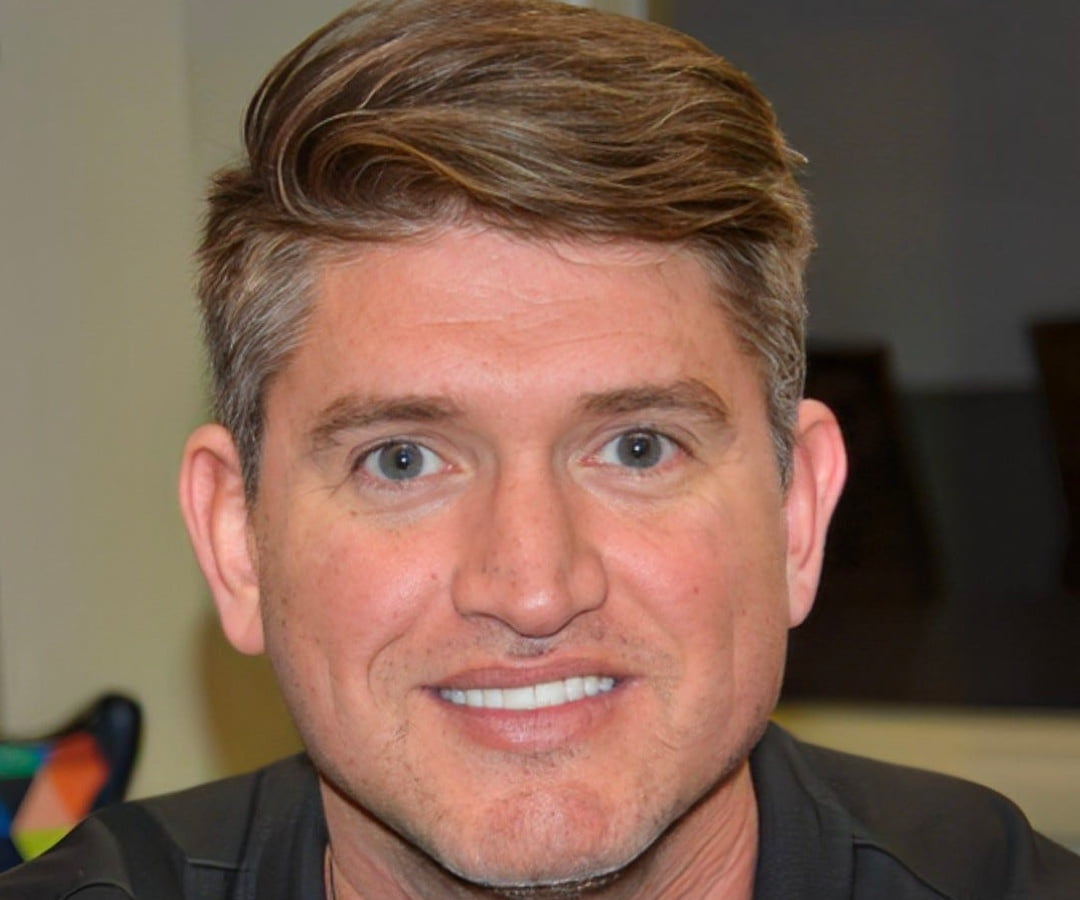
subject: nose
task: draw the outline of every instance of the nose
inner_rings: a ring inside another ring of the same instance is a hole
[[[572,485],[562,483],[549,466],[539,465],[513,473],[500,473],[472,511],[469,532],[461,537],[466,547],[452,581],[453,602],[459,614],[468,617],[481,616],[499,620],[520,635],[530,637],[552,637],[579,615],[602,606],[607,593],[606,575],[599,551],[587,537],[583,509],[574,507]]]

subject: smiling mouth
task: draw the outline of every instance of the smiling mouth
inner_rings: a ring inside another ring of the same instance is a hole
[[[605,694],[614,689],[616,682],[613,677],[592,675],[577,676],[525,686],[510,688],[473,688],[467,689],[443,688],[438,691],[439,696],[453,705],[476,709],[497,709],[519,711],[528,711],[558,706]]]

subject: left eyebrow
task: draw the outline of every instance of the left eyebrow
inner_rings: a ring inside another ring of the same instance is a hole
[[[721,427],[727,427],[731,421],[731,413],[723,398],[710,387],[697,379],[686,379],[663,385],[646,384],[585,395],[580,404],[585,412],[600,415],[635,413],[652,409],[661,410],[681,410],[697,414]]]

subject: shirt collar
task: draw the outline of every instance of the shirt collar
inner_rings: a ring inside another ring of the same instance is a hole
[[[801,757],[792,736],[771,722],[751,756],[751,770],[759,813],[759,840],[755,879],[754,900],[800,900],[809,896],[819,900],[847,900],[851,895],[853,884],[853,822]]]

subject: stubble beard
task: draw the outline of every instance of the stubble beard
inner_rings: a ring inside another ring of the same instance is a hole
[[[762,722],[761,729],[749,736],[741,752],[732,755],[718,777],[694,800],[657,815],[654,828],[638,828],[646,833],[643,840],[639,834],[637,846],[625,853],[622,861],[565,877],[522,879],[486,877],[448,860],[431,841],[378,817],[354,800],[347,788],[330,783],[332,790],[397,847],[398,861],[409,860],[407,867],[418,878],[413,884],[443,885],[441,896],[496,900],[574,900],[578,898],[625,898],[643,896],[638,892],[648,884],[657,858],[665,849],[681,825],[720,791],[743,766],[768,722]]]

